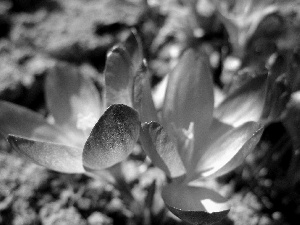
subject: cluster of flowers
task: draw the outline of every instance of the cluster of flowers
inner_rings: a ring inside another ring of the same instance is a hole
[[[262,126],[256,122],[261,118],[266,92],[266,77],[262,76],[251,80],[228,96],[216,107],[214,103],[214,87],[206,56],[194,50],[186,50],[175,69],[170,73],[164,96],[164,103],[159,115],[153,102],[147,68],[141,51],[140,42],[136,37],[131,36],[131,45],[117,45],[108,54],[104,72],[105,84],[103,91],[99,91],[91,79],[76,72],[62,69],[60,64],[56,64],[54,71],[47,76],[45,90],[47,107],[55,120],[51,123],[39,114],[23,107],[4,101],[0,101],[0,131],[16,151],[29,160],[37,164],[53,170],[65,173],[96,173],[120,163],[129,156],[137,143],[141,143],[142,148],[155,166],[164,171],[167,178],[161,194],[166,205],[173,214],[190,223],[197,224],[208,224],[218,221],[228,213],[229,209],[226,199],[216,192],[202,186],[200,181],[210,178],[220,176],[231,171],[241,164],[245,157],[255,146],[259,140],[263,130]]]

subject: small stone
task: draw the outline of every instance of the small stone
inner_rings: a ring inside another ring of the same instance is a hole
[[[112,219],[108,217],[102,213],[100,212],[96,212],[92,213],[87,219],[88,223],[88,225],[109,225],[113,224],[113,223]]]

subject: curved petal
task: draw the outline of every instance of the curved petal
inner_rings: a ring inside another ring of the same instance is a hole
[[[123,160],[130,154],[134,147],[138,139],[140,128],[140,123],[137,112],[131,108],[125,105],[118,104],[110,106],[96,124],[91,133],[88,139],[85,144],[83,152],[83,165],[91,170],[101,169],[109,167]]]
[[[133,65],[133,70],[136,71],[139,69],[142,64],[144,56],[143,55],[143,51],[141,39],[137,33],[136,29],[134,29],[132,28],[129,35],[125,41],[124,43],[124,47],[125,47],[131,59],[131,61]]]
[[[77,67],[66,63],[57,63],[46,79],[45,92],[47,105],[57,124],[68,127],[74,132],[78,129],[87,130],[89,132],[100,117],[104,110],[104,106],[100,104],[100,95],[93,82],[82,75]],[[80,121],[84,120],[84,124]]]
[[[129,58],[128,52],[121,47],[120,46],[116,46],[107,54],[107,58],[104,72],[105,78],[106,95],[107,107],[113,104],[124,104],[132,107],[132,96],[133,92],[132,88],[134,75],[133,68],[130,57]]]
[[[85,173],[84,169],[82,165],[82,149],[74,147],[47,142],[36,141],[16,136],[12,135],[8,135],[8,140],[15,150],[27,159],[39,165],[46,167],[46,168],[60,172],[69,173]]]
[[[147,65],[145,61],[143,61],[143,63],[140,69],[137,73],[134,79],[134,87],[133,102],[134,108],[138,110],[141,120],[141,122],[145,122],[158,121],[157,113],[154,104],[151,93],[151,89],[150,85],[149,76]]]
[[[212,119],[214,103],[213,86],[211,73],[206,58],[198,56],[196,52],[192,50],[188,50],[180,60],[178,64],[169,76],[169,79],[164,103],[163,110],[163,117],[166,123],[169,127],[173,122],[177,128],[182,128],[187,129],[192,121],[194,123],[195,139],[196,142],[201,143],[205,140],[207,132],[211,123]]]
[[[4,101],[0,101],[0,131],[6,139],[9,134],[20,136],[31,139],[54,142],[59,143],[69,144],[71,142],[71,138],[58,127],[54,125],[49,124],[42,115],[30,110],[26,108],[12,103]]]
[[[181,219],[189,223],[194,224],[212,224],[219,221],[225,217],[228,213],[230,208],[227,203],[227,200],[215,191],[202,187],[187,186],[175,183],[172,183],[165,186],[162,191],[162,196],[165,203],[170,211],[175,215]]]
[[[180,157],[177,151],[176,145],[171,139],[160,124],[156,122],[147,123],[142,125],[141,133],[140,134],[140,138],[143,148],[152,161],[155,166],[156,166],[165,172],[167,176],[172,178],[180,176],[185,174],[185,169]]]
[[[216,109],[214,112],[214,116],[219,119],[223,122],[227,123],[236,127],[246,122],[250,121],[254,121],[256,122],[260,120],[263,112],[265,102],[266,94],[267,76],[263,75],[254,78],[247,82],[227,97],[225,99]]]
[[[239,127],[229,131],[220,137],[216,140],[207,148],[205,153],[200,160],[196,168],[195,174],[187,180],[194,180],[198,178],[212,176],[219,176],[229,172],[234,169],[242,163],[247,155],[252,151],[260,139],[263,132],[263,128],[260,124],[253,122],[247,122]]]
[[[207,143],[212,143],[220,137],[229,131],[233,129],[234,129],[234,127],[228,124],[224,123],[216,118],[213,118],[213,121],[209,130],[209,134],[208,136]]]

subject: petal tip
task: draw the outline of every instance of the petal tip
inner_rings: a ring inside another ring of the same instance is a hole
[[[226,199],[216,192],[210,189],[204,187],[198,186],[188,186],[176,183],[171,183],[165,186],[162,191],[162,197],[168,209],[175,215],[181,219],[189,223],[194,224],[212,224],[219,221],[225,217],[228,213],[230,209],[227,199]]]
[[[84,147],[83,154],[83,162],[84,166],[94,170],[107,168],[125,159],[131,152],[134,146],[138,139],[140,131],[140,123],[138,113],[133,109],[125,105],[120,104],[116,104],[110,106],[96,124],[93,129]]]
[[[191,224],[204,225],[208,225],[213,224],[220,221],[226,217],[230,210],[225,210],[217,212],[207,213],[209,212],[199,211],[186,211],[170,206],[166,204],[167,208],[175,215],[179,218]]]

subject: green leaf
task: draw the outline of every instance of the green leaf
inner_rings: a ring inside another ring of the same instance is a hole
[[[81,119],[85,121],[84,128],[89,133],[92,128],[104,111],[104,106],[100,102],[100,95],[92,81],[80,74],[78,67],[65,63],[57,63],[48,76],[47,75],[45,90],[47,106],[55,119],[56,123],[66,127],[73,132],[76,132],[77,128],[80,128]],[[81,129],[80,134],[83,135]]]
[[[27,159],[37,164],[45,167],[52,170],[65,173],[85,173],[84,169],[82,165],[82,149],[74,147],[47,142],[36,141],[28,139],[13,135],[9,135],[8,140],[15,150]]]
[[[260,124],[253,122],[248,122],[234,129],[230,130],[216,140],[213,140],[211,144],[208,145],[204,154],[199,161],[194,176],[189,176],[188,180],[193,180],[199,178],[211,176],[219,176],[229,172],[234,169],[238,166],[241,165],[245,158],[254,148],[260,139],[263,132],[263,128]]]
[[[214,116],[223,122],[231,125],[236,127],[246,122],[251,121],[259,121],[261,118],[265,104],[266,94],[267,76],[262,75],[251,79],[239,88],[227,96],[223,102],[216,108],[214,112]]]
[[[76,137],[72,138],[62,131],[58,126],[49,124],[42,115],[30,110],[26,108],[12,103],[4,101],[0,101],[0,132],[7,138],[9,134],[20,136],[25,138],[58,143],[65,144],[73,144],[77,143]]]
[[[134,87],[133,102],[134,108],[138,110],[141,119],[141,123],[142,122],[158,121],[157,113],[154,104],[151,93],[151,89],[150,85],[148,68],[146,62],[144,61],[141,67],[137,73],[134,79]]]
[[[107,106],[114,104],[124,104],[132,107],[133,83],[133,76],[134,78],[133,66],[129,55],[126,50],[119,46],[115,46],[107,55],[107,58],[104,72],[105,78],[106,92],[106,96]]]
[[[117,163],[125,159],[132,151],[138,139],[139,135],[140,127],[140,123],[137,112],[131,108],[125,105],[120,104],[116,104],[109,107],[97,122],[85,144],[83,152],[83,165],[91,170],[103,169],[112,166]]]
[[[212,224],[221,220],[227,215],[229,211],[229,207],[226,199],[216,192],[212,190],[202,187],[198,187],[188,186],[181,184],[173,183],[165,185],[162,191],[162,196],[165,203],[170,211],[175,215],[181,219],[191,224],[204,225]]]
[[[205,57],[199,56],[194,50],[187,50],[184,54],[175,68],[169,76],[168,84],[163,109],[163,113],[164,125],[170,132],[172,124],[175,124],[175,127],[179,129],[188,129],[192,121],[194,123],[195,141],[202,144],[206,136],[206,133],[209,128],[212,121],[213,110],[214,106],[213,85],[211,73],[207,59]]]
[[[143,148],[152,161],[155,166],[156,166],[165,172],[167,176],[171,178],[180,176],[185,174],[185,169],[180,157],[177,151],[176,144],[168,135],[160,124],[156,122],[149,122],[151,123],[146,123],[142,125],[141,133],[140,134],[140,138]]]

